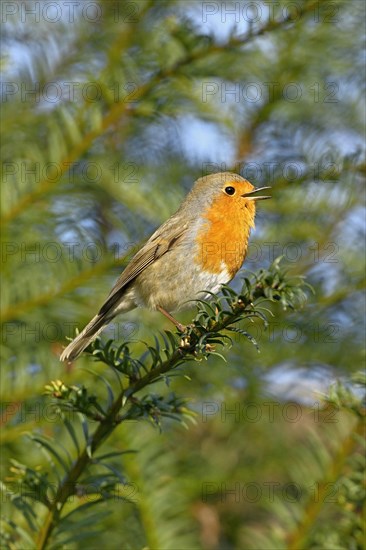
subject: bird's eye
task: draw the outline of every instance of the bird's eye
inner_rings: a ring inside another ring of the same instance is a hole
[[[225,188],[225,193],[229,195],[234,195],[235,193],[235,188],[231,186],[229,186]]]

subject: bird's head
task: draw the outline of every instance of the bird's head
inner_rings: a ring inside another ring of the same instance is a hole
[[[265,187],[255,188],[249,181],[237,174],[228,172],[222,172],[205,176],[197,180],[191,192],[187,198],[189,202],[195,202],[199,203],[203,206],[215,202],[217,208],[229,214],[237,209],[243,210],[246,209],[249,215],[254,219],[255,213],[255,205],[256,201],[263,200],[271,198],[271,196],[261,193],[271,187]]]

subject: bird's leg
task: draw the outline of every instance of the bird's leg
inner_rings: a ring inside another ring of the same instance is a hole
[[[187,328],[186,326],[182,324],[178,321],[171,315],[165,310],[160,306],[157,306],[157,310],[160,312],[168,319],[177,327],[179,331],[183,333],[186,332]]]

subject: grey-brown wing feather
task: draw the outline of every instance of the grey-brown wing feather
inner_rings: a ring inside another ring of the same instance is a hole
[[[127,285],[133,281],[140,273],[155,261],[171,249],[171,247],[181,239],[188,228],[187,224],[182,225],[180,221],[170,218],[157,230],[136,254],[121,274],[111,291],[106,301],[98,313],[103,314],[110,310],[119,300],[121,295]],[[169,235],[168,239],[165,234]]]
[[[127,285],[133,281],[139,274],[156,260],[171,249],[172,246],[183,237],[188,227],[188,223],[182,226],[177,219],[173,216],[155,232],[141,249],[134,257],[120,276],[104,304],[97,315],[93,318],[83,330],[67,347],[63,352],[60,359],[63,361],[76,359],[87,346],[104,328],[115,316],[115,307],[123,296]]]

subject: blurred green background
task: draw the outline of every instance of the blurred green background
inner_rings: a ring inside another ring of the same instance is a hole
[[[196,178],[208,173],[231,169],[258,186],[271,184],[273,200],[260,204],[245,269],[256,270],[281,255],[295,274],[305,276],[316,292],[301,312],[276,311],[267,331],[259,324],[241,326],[257,339],[261,353],[241,336],[225,354],[227,363],[217,359],[184,367],[191,380],[178,377],[172,384],[174,391],[189,398],[198,422],[185,428],[165,421],[162,433],[148,425],[132,423],[117,429],[107,446],[113,450],[134,449],[140,452],[124,457],[119,466],[131,481],[133,503],[107,502],[99,536],[88,541],[88,547],[181,549],[362,548],[359,534],[347,513],[360,513],[359,504],[350,504],[336,484],[354,448],[350,442],[355,423],[349,413],[324,409],[319,395],[336,379],[347,380],[364,362],[364,80],[363,41],[365,2],[298,0],[294,2],[85,1],[79,2],[2,2],[2,264],[3,280],[2,295],[2,478],[7,476],[10,458],[35,466],[47,460],[23,435],[32,430],[57,435],[57,423],[45,412],[42,394],[46,383],[55,378],[70,384],[98,385],[86,357],[69,367],[57,359],[68,338],[95,314],[122,268],[137,248],[178,206]],[[108,329],[105,336],[121,341],[134,339],[136,352],[160,330],[172,328],[158,313],[134,310]],[[179,315],[181,322],[190,322],[192,311]],[[10,498],[3,497],[4,508],[11,510]]]

